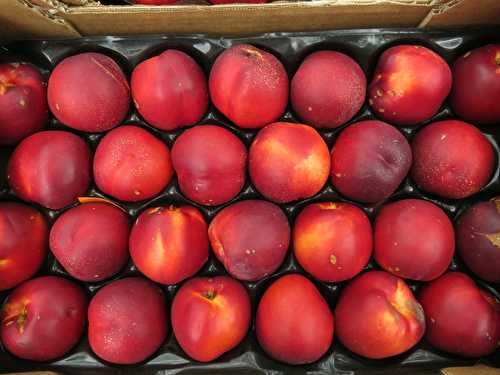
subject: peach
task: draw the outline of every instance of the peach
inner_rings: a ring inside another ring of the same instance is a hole
[[[41,266],[45,258],[47,252],[48,238],[48,228],[47,223],[43,215],[35,209],[23,204],[12,202],[0,202],[0,251],[0,291],[9,289],[30,278],[36,273]]]
[[[414,297],[411,291],[402,279],[382,271],[371,271],[362,274],[347,284],[341,293],[335,311],[337,331],[337,337],[346,347],[355,353],[368,358],[377,359],[391,357],[407,351],[419,342],[425,332],[425,321],[423,309]]]
[[[432,123],[419,131],[412,141],[412,149],[414,162],[411,173],[413,180],[422,190],[445,198],[460,199],[468,197],[478,192],[489,180],[493,172],[495,161],[494,150],[487,138],[474,126],[460,121],[452,120],[447,120]]]
[[[368,91],[369,103],[375,114],[387,122],[398,125],[414,125],[427,120],[436,114],[451,90],[452,80],[451,71],[445,60],[436,53],[426,47],[415,45],[399,45],[390,48],[383,52],[379,59],[375,70],[374,77],[369,86]]]
[[[156,207],[145,210],[137,219],[132,228],[129,243],[131,257],[139,270],[150,279],[163,284],[176,284],[198,272],[208,259],[209,245],[207,231],[207,225],[199,210],[191,206],[185,206],[177,207],[172,206],[168,207]]]
[[[451,221],[441,208],[428,201],[417,199],[405,199],[385,205],[378,214],[374,226],[374,258],[383,269],[401,277],[414,280],[428,281],[436,278],[445,272],[453,257],[455,246],[455,235]]]
[[[478,202],[467,209],[460,217],[458,221],[456,230],[457,236],[457,246],[460,255],[469,269],[483,279],[491,282],[500,283],[500,197],[496,197],[489,201],[485,202]]]
[[[73,278],[89,282],[102,280],[110,277],[117,273],[126,263],[128,258],[128,246],[129,226],[128,215],[120,209],[110,204],[104,203],[86,203],[70,209],[57,218],[50,231],[50,248],[56,259]]]
[[[87,297],[81,288],[72,282],[61,277],[49,276],[44,276],[27,281],[16,288],[7,299],[2,309],[0,327],[0,334],[3,345],[8,351],[20,358],[35,361],[49,361],[60,357],[67,353],[76,345],[83,333],[86,323],[87,303]]]
[[[65,125],[74,129],[89,132],[103,132],[116,126],[123,121],[128,112],[130,101],[130,92],[127,80],[119,65],[111,58],[101,53],[87,52],[65,58],[55,67],[50,76],[48,84],[48,103],[51,111],[58,120]]]
[[[194,124],[200,120],[207,110],[208,104],[208,92],[206,79],[202,70],[195,60],[183,52],[171,49],[165,51],[159,55],[146,60],[137,65],[131,74],[131,89],[134,102],[138,111],[150,125],[163,130],[172,130],[177,128]]]
[[[342,194],[351,199],[367,203],[376,203],[389,197],[400,185],[410,170],[412,159],[411,147],[405,137],[395,128],[381,121],[369,120],[359,122],[351,125],[341,132],[334,145],[331,154],[331,180],[336,189]]]
[[[251,319],[251,308],[249,295],[243,286],[235,280],[227,276],[220,276],[212,278],[202,277],[194,278],[184,283],[173,299],[171,312],[172,318],[172,327],[176,338],[180,346],[189,356],[197,361],[204,362],[212,361],[221,355],[237,346],[245,336],[249,328]]]
[[[452,69],[453,75],[453,85],[450,97],[450,102],[454,112],[460,117],[466,120],[474,123],[491,124],[500,122],[500,107],[498,104],[500,101],[500,44],[491,44],[478,48],[474,49],[466,53],[455,61]]]
[[[327,303],[313,283],[303,276],[298,274],[289,274],[276,279],[264,293],[258,305],[255,324],[258,341],[265,352],[273,358],[283,362],[296,365],[315,362],[324,355],[331,345],[334,332],[334,317]]]
[[[200,204],[212,206],[225,203],[234,198],[241,190],[245,182],[246,176],[247,151],[243,143],[238,137],[228,130],[219,126],[211,125],[202,125],[184,131],[176,140],[172,148],[172,160],[174,168],[177,174],[179,186],[182,193],[189,199]]]
[[[249,171],[251,179],[257,190],[268,199],[277,203],[285,203],[310,197],[318,193],[324,185],[330,172],[330,157],[327,145],[315,129],[307,125],[281,122],[268,125],[259,131],[250,148],[249,159]]]
[[[342,125],[351,119],[360,109],[364,103],[366,92],[366,78],[362,69],[353,59],[343,53],[332,51],[319,51],[308,56],[300,65],[291,82],[291,103],[294,110],[303,121],[316,127],[323,128],[334,128]]]
[[[261,279],[277,270],[283,261],[289,246],[290,236],[290,227],[286,216],[277,205],[263,200],[247,200],[232,204],[219,211],[211,223],[208,231],[210,242],[216,256],[223,264],[230,275],[241,280],[254,281]]]
[[[0,64],[0,145],[11,145],[16,143],[27,136],[41,130],[45,127],[48,117],[48,112],[45,83],[41,74],[36,68],[25,63],[11,63],[7,64]]]
[[[283,114],[288,101],[289,85],[287,74],[283,65],[274,55],[248,44],[238,44],[227,49],[218,56],[211,70],[209,78],[209,90],[212,101],[216,108],[237,126],[244,128],[260,128],[276,120]]]
[[[94,353],[103,360],[116,364],[132,364],[140,362],[151,356],[160,346],[166,337],[168,328],[168,315],[165,297],[161,289],[150,281],[137,277],[128,277],[110,283],[99,289],[89,304],[88,313],[88,338],[90,346]]]
[[[116,128],[106,134],[97,146],[93,164],[94,177],[96,184],[103,192],[123,201],[135,202],[151,198],[160,193],[169,183],[173,174],[170,152],[167,145],[147,131],[139,127],[127,125]]]
[[[78,196],[83,195],[87,190],[90,183],[90,172],[91,156],[89,148],[83,139],[71,133],[64,131],[42,131],[34,134],[26,138],[18,144],[10,159],[7,170],[7,178],[12,189],[19,198],[29,202],[34,202],[51,209],[60,209],[74,202]]]
[[[372,251],[372,229],[369,219],[361,209],[351,204],[333,202],[311,203],[303,209],[296,218],[293,233],[293,244],[295,257],[301,266],[309,273],[317,279],[328,282],[337,282],[349,279],[361,272],[368,262]]]
[[[475,285],[474,281],[464,274],[459,272],[450,272],[423,286],[418,298],[425,311],[427,326],[426,339],[433,346],[441,350],[467,357],[478,357],[487,355],[496,349],[500,338],[500,312],[498,308],[498,302],[488,293],[483,292]]]

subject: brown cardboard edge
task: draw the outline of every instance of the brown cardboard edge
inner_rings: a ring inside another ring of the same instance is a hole
[[[352,5],[345,2],[317,1],[315,2],[302,2],[272,3],[261,5],[189,6],[162,6],[152,9],[147,6],[112,6],[72,7],[60,15],[84,35],[118,35],[166,33],[173,34],[183,34],[230,35],[235,36],[273,32],[315,31],[344,28],[363,27],[417,27],[432,9],[431,5],[384,2]],[[140,15],[141,22],[136,21]]]
[[[478,364],[474,366],[464,367],[450,367],[441,369],[441,374],[444,375],[500,375],[500,369],[490,367],[482,364]]]
[[[474,25],[491,25],[500,23],[500,0],[447,0],[432,9],[428,16],[422,22],[421,27],[444,27],[451,26]]]
[[[78,37],[82,35],[71,25],[65,20],[59,16],[51,14],[50,10],[35,6],[26,0],[0,0],[0,37],[3,39],[54,38],[61,38]]]

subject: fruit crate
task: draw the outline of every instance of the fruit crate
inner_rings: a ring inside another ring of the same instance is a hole
[[[128,77],[137,64],[168,49],[177,49],[185,52],[197,61],[207,77],[216,58],[222,51],[235,44],[248,43],[273,54],[282,62],[290,79],[307,55],[318,50],[332,50],[345,53],[358,62],[370,83],[376,63],[382,52],[393,45],[414,44],[427,47],[439,54],[451,65],[457,58],[471,49],[493,42],[500,43],[500,27],[434,30],[406,29],[362,29],[299,33],[277,33],[241,38],[213,38],[196,35],[178,36],[91,37],[69,40],[41,40],[4,43],[2,49],[2,62],[25,61],[39,68],[47,79],[54,67],[64,58],[82,52],[101,52],[116,61]],[[191,360],[178,345],[170,326],[167,338],[155,354],[142,363],[124,366],[114,365],[100,360],[89,348],[86,332],[76,347],[61,358],[49,363],[30,362],[16,358],[4,350],[0,351],[0,371],[50,370],[62,373],[95,373],[128,372],[141,374],[152,373],[295,373],[372,374],[394,372],[409,374],[434,373],[447,366],[473,365],[478,360],[456,356],[433,349],[424,339],[407,352],[387,359],[375,360],[361,357],[348,350],[336,338],[326,353],[316,362],[305,365],[291,366],[272,359],[261,348],[256,338],[254,320],[256,308],[263,293],[272,282],[284,274],[295,272],[305,275],[315,284],[333,311],[340,293],[348,282],[322,283],[307,274],[298,263],[290,248],[284,261],[277,271],[257,282],[243,282],[251,298],[252,320],[249,332],[240,344],[213,362],[202,363]],[[490,199],[500,194],[498,159],[500,132],[497,126],[482,124],[479,128],[492,144],[496,154],[495,171],[489,182],[476,194],[469,198],[458,200],[443,199],[420,190],[408,176],[390,198],[378,204],[361,204],[340,195],[329,180],[319,193],[310,198],[280,205],[292,226],[299,212],[309,203],[329,201],[351,203],[362,208],[372,222],[383,203],[406,198],[421,198],[434,203],[443,209],[453,222],[470,204]],[[219,206],[205,206],[188,199],[181,193],[176,176],[160,194],[150,200],[134,203],[118,201],[99,190],[93,181],[85,196],[113,200],[127,211],[131,224],[146,208],[174,205],[191,205],[197,207],[209,223],[221,209],[229,204],[246,199],[266,199],[256,190],[247,172],[245,184],[238,196],[229,202]],[[208,112],[197,125],[210,124],[221,125],[239,137],[248,149],[259,130],[237,128],[210,103]],[[155,135],[171,148],[175,140],[186,130],[161,131],[147,124],[132,104],[124,124],[135,124]],[[332,130],[320,128],[319,132],[330,150],[341,131],[355,122],[378,118],[366,100],[359,112],[346,124]],[[2,201],[19,201],[7,184],[6,165],[13,148],[2,147],[1,152],[1,184],[0,196]],[[90,297],[112,280],[141,274],[130,259],[125,268],[111,280],[95,283],[79,283]],[[58,129],[72,132],[86,140],[93,154],[102,137],[102,133],[91,134],[70,129],[50,115],[48,129]],[[436,115],[430,120],[415,126],[399,128],[407,139],[411,140],[421,127],[433,121],[456,118],[446,101]],[[499,298],[499,285],[485,282],[475,277],[456,254],[448,270],[460,270],[472,276],[481,285]],[[215,257],[211,248],[208,261],[197,276],[214,276],[227,274],[223,266]],[[38,275],[56,275],[71,278],[50,253]],[[60,210],[52,210],[36,205],[51,225],[68,207]],[[180,285],[162,286],[169,307]],[[288,105],[279,121],[302,122]],[[498,348],[494,353],[480,360],[494,366],[500,366],[500,352]],[[408,280],[408,284],[415,293],[421,287],[421,283]],[[365,270],[380,269],[372,257]],[[7,292],[1,292],[1,300],[5,299]],[[415,233],[416,239],[425,234]]]

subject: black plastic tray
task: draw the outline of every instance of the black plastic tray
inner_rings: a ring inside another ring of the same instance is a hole
[[[26,61],[38,66],[47,77],[51,69],[66,56],[86,51],[97,51],[109,55],[120,65],[128,76],[138,63],[169,48],[181,49],[197,60],[207,75],[216,56],[229,46],[240,43],[250,43],[275,54],[284,63],[290,79],[305,56],[314,51],[324,49],[338,50],[351,56],[360,64],[370,82],[378,56],[386,49],[395,44],[412,43],[426,46],[437,52],[450,64],[459,56],[468,50],[491,42],[500,42],[500,28],[464,28],[444,30],[395,29],[377,29],[343,30],[313,33],[276,33],[244,38],[213,38],[202,36],[161,36],[99,37],[54,41],[7,42],[0,45],[0,62]],[[20,360],[0,349],[0,371],[53,370],[61,373],[84,374],[113,372],[148,373],[260,373],[279,374],[283,373],[376,374],[399,372],[406,374],[436,373],[443,367],[475,364],[476,360],[463,358],[440,352],[432,348],[423,340],[408,352],[386,360],[369,360],[356,355],[345,348],[336,339],[326,354],[317,363],[301,366],[290,366],[277,362],[265,354],[259,346],[252,327],[241,344],[212,363],[202,364],[191,360],[180,348],[170,330],[167,340],[149,360],[138,365],[118,366],[102,362],[91,352],[85,335],[72,351],[59,360],[49,363],[38,363]],[[420,192],[408,177],[389,200],[413,197],[428,199],[442,207],[453,221],[464,208],[474,202],[488,199],[500,194],[498,163],[500,136],[500,124],[479,127],[493,144],[497,154],[497,166],[490,182],[480,193],[468,199],[457,201],[445,200]],[[173,204],[190,204],[200,208],[208,221],[225,205],[205,208],[182,197],[175,178],[157,198],[142,203],[122,203],[133,221],[146,207]],[[244,283],[250,293],[254,313],[261,294],[274,278],[289,272],[304,272],[289,251],[285,261],[275,274],[260,281]],[[336,192],[329,181],[319,194],[310,199],[281,206],[292,224],[296,215],[308,202],[329,200],[350,201]],[[212,123],[226,126],[235,133],[249,146],[257,131],[236,129],[212,105],[200,124]],[[124,123],[134,123],[146,128],[161,138],[170,146],[182,131],[162,132],[147,125],[132,107]],[[18,200],[9,189],[5,180],[5,168],[11,149],[3,148],[0,153],[0,200]],[[346,283],[322,283],[314,281],[333,309],[339,291]],[[49,128],[62,128],[84,137],[94,151],[102,135],[78,132],[62,126],[51,116]],[[212,275],[225,274],[224,268],[211,253],[207,264],[198,275]],[[68,276],[50,253],[40,273]],[[260,198],[247,175],[247,182],[242,191],[232,202],[248,198]],[[349,123],[376,117],[366,104]],[[320,131],[330,149],[337,135],[345,126],[331,131]],[[500,349],[482,360],[491,366],[500,366]],[[449,106],[446,104],[432,120],[454,118]],[[98,283],[80,283],[91,295],[109,281]],[[139,274],[130,260],[128,265],[115,278]],[[352,202],[363,208],[372,220],[381,205],[362,205]],[[54,211],[38,207],[52,223],[63,210]],[[169,304],[180,285],[164,287]],[[449,269],[468,271],[456,255]],[[281,120],[301,122],[288,107]],[[86,195],[109,198],[92,185]],[[500,285],[486,284],[475,279],[499,297]],[[418,127],[400,129],[410,140]],[[408,282],[412,289],[417,291],[419,282]],[[372,259],[366,269],[379,268]],[[0,296],[0,303],[7,296],[4,291]]]

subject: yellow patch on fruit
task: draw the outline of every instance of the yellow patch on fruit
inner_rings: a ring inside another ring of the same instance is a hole
[[[79,204],[80,202],[81,204],[88,203],[105,203],[110,204],[120,209],[124,212],[126,212],[126,210],[122,207],[116,203],[110,200],[104,198],[96,197],[78,197]]]
[[[321,209],[330,210],[334,210],[340,207],[335,203],[333,202],[324,202],[322,203],[318,203],[318,205]]]
[[[496,232],[498,233],[484,234],[483,234],[490,242],[490,243],[496,247],[500,247],[500,232]]]
[[[337,263],[337,257],[333,254],[331,254],[330,257],[330,262],[333,266],[334,265]]]
[[[10,260],[8,259],[3,258],[5,259],[0,259],[0,268],[2,268],[9,264],[10,262]]]

